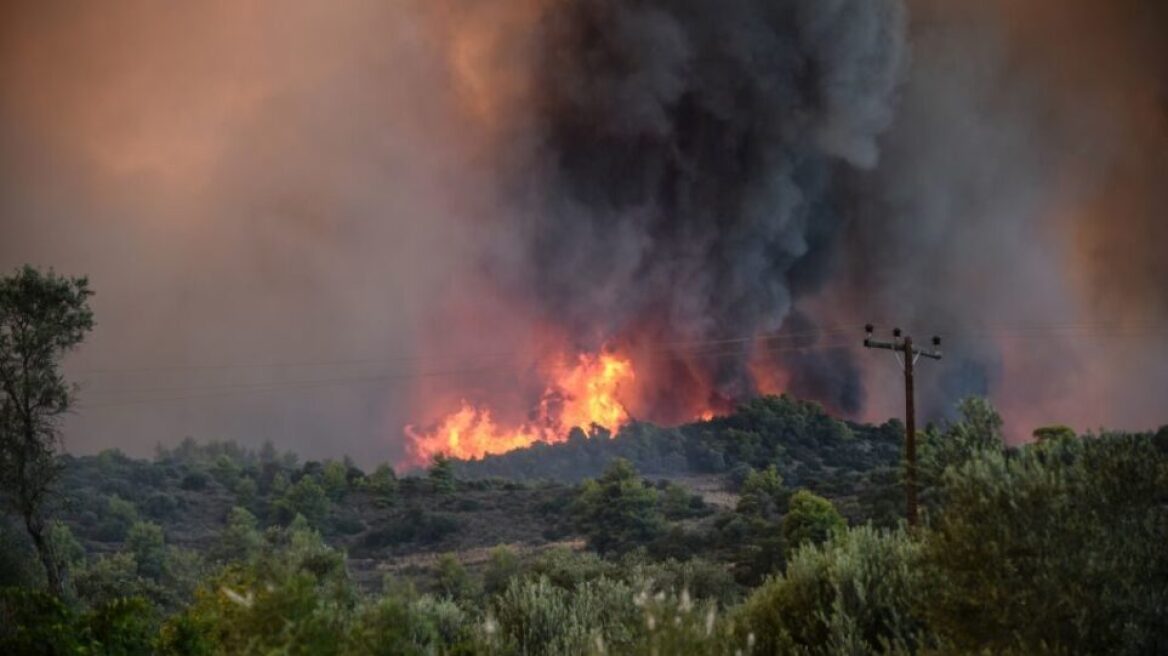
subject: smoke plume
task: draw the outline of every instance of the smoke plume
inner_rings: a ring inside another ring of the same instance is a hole
[[[1164,421],[1162,390],[1168,388],[1168,350],[1157,327],[1168,311],[1168,10],[1152,0],[781,0],[530,0],[159,4],[129,0],[96,6],[10,1],[0,9],[0,268],[29,263],[91,278],[99,327],[67,366],[84,387],[66,442],[81,452],[115,445],[136,453],[188,436],[276,442],[314,457],[348,451],[363,460],[394,458],[402,449],[402,425],[431,422],[468,400],[492,404],[499,422],[522,417],[543,392],[546,355],[618,349],[637,362],[637,391],[628,409],[637,417],[674,422],[762,391],[789,390],[857,418],[881,420],[901,410],[899,371],[887,355],[859,349],[863,323],[945,337],[946,360],[921,364],[917,387],[927,419],[943,416],[962,393],[987,393],[1003,408],[1016,440],[1040,423],[1141,428]],[[674,344],[732,344],[705,358]]]
[[[537,304],[550,320],[568,324],[582,342],[648,332],[653,340],[717,340],[779,331],[800,296],[815,290],[828,269],[820,263],[831,255],[843,223],[838,205],[840,169],[872,169],[878,162],[877,139],[892,121],[893,103],[906,61],[905,13],[898,0],[821,2],[602,2],[582,0],[555,4],[546,17],[539,40],[534,126],[539,135],[530,174],[538,198],[517,279],[531,282]],[[715,396],[741,400],[756,391],[744,354],[710,363],[706,375]],[[856,412],[862,399],[855,388],[826,389],[813,374],[795,377],[795,391],[816,395],[843,411]],[[837,366],[854,367],[844,356]],[[794,370],[810,372],[813,362]]]

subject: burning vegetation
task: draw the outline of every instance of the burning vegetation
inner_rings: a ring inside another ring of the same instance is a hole
[[[598,355],[580,354],[572,361],[560,363],[555,369],[552,380],[527,420],[516,426],[502,425],[495,420],[489,407],[476,405],[463,399],[458,410],[445,417],[431,430],[421,430],[407,425],[405,432],[409,439],[409,459],[412,464],[426,465],[438,454],[465,459],[475,459],[532,445],[537,442],[554,443],[565,441],[572,427],[590,428],[596,426],[616,431],[630,419],[622,395],[622,386],[626,387],[636,379],[632,362],[618,355],[603,353]]]

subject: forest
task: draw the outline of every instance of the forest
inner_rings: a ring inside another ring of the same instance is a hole
[[[4,585],[0,651],[7,653],[306,653],[539,653],[1162,653],[1168,641],[1168,433],[1082,435],[1049,429],[1032,445],[1004,448],[997,414],[978,398],[962,403],[960,420],[922,432],[921,475],[926,521],[916,530],[903,525],[898,469],[888,459],[889,431],[834,422],[811,404],[770,396],[747,404],[730,417],[673,431],[641,425],[631,431],[507,456],[525,467],[603,466],[599,474],[577,483],[464,476],[499,463],[438,461],[428,471],[399,476],[386,464],[367,472],[344,460],[302,462],[292,453],[189,440],[143,461],[112,451],[83,457],[62,456],[61,509],[48,531],[66,589],[54,597],[31,545],[16,521],[4,524],[0,581]],[[634,465],[685,453],[719,453],[728,443],[748,447],[717,474],[722,487],[695,485],[697,468],[679,467],[677,477],[648,478]],[[806,463],[788,454],[801,448],[818,456]],[[799,471],[801,486],[788,482],[786,471]]]
[[[467,462],[437,456],[426,469],[398,471],[387,462],[365,471],[349,458],[305,460],[266,441],[258,450],[230,441],[185,440],[145,460],[111,449],[89,456],[64,452],[58,421],[77,394],[59,371],[59,361],[93,326],[87,281],[26,268],[0,281],[0,384],[3,390],[0,466],[4,511],[0,529],[0,654],[768,654],[1165,653],[1168,640],[1168,427],[1145,433],[1077,433],[1064,425],[1039,428],[1027,444],[1007,446],[1001,417],[987,400],[973,396],[959,403],[952,421],[928,424],[919,432],[916,468],[923,518],[916,526],[902,520],[907,470],[901,455],[902,425],[894,420],[878,426],[838,420],[818,404],[784,395],[755,397],[728,415],[670,428],[635,422],[612,435],[600,427],[574,430],[570,439]]]

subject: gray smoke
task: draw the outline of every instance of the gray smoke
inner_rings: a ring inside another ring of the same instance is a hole
[[[533,281],[539,305],[553,321],[573,327],[585,345],[596,337],[647,334],[664,341],[729,338],[779,331],[799,297],[819,286],[840,231],[841,170],[872,168],[878,161],[877,139],[892,121],[895,96],[906,66],[905,14],[900,0],[836,0],[699,2],[695,0],[632,2],[580,0],[555,4],[546,18],[538,55],[535,127],[539,135],[534,168],[522,172],[534,179],[541,200],[518,280]],[[711,363],[710,379],[720,396],[739,400],[752,392],[744,356]],[[815,396],[851,413],[862,400],[855,384],[834,387],[817,378],[796,375],[793,392]],[[855,369],[844,352],[829,355],[845,370]],[[808,363],[794,367],[800,373],[815,369]]]
[[[892,360],[827,327],[899,324],[919,339],[944,334],[948,358],[919,370],[920,406],[937,417],[961,394],[989,392],[1019,435],[1041,422],[1142,427],[1162,421],[1168,354],[1156,329],[1168,310],[1168,33],[1168,4],[1151,0],[672,0],[437,0],[168,4],[131,0],[68,7],[26,0],[0,4],[0,270],[28,263],[92,278],[98,327],[67,368],[85,386],[66,438],[80,452],[117,445],[139,454],[185,437],[272,440],[315,457],[347,451],[368,462],[397,456],[403,423],[432,421],[468,397],[523,415],[544,387],[538,371],[512,353],[533,354],[541,324],[558,326],[582,349],[619,339],[623,347],[783,333],[782,343],[811,348],[758,353],[789,376],[787,389],[863,418],[881,420],[901,412],[900,374]],[[663,419],[680,418],[670,405],[697,388],[730,402],[754,391],[743,355],[662,363],[647,410]],[[1143,332],[1091,326],[1144,322]]]

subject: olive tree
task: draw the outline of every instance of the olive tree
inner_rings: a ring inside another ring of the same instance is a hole
[[[67,384],[59,369],[61,356],[80,343],[94,323],[87,299],[92,295],[85,278],[68,278],[26,266],[11,275],[0,279],[0,498],[6,510],[20,517],[41,559],[51,591],[60,595],[64,587],[61,573],[53,556],[46,509],[60,471],[56,456],[60,445],[59,420],[72,405],[75,389]]]

